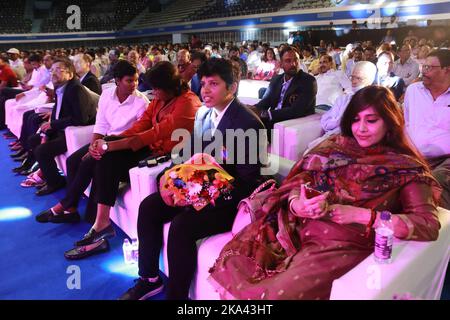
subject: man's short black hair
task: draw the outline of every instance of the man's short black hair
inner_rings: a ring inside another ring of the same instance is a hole
[[[239,83],[239,75],[234,69],[232,62],[223,58],[212,58],[203,63],[199,69],[198,73],[200,80],[204,77],[212,76],[217,75],[226,83],[227,88],[234,83]]]
[[[300,55],[300,54],[296,48],[292,46],[286,46],[280,53],[280,60],[281,60],[285,53],[293,51],[293,52],[297,54],[298,58]]]
[[[119,60],[115,66],[114,65],[113,72],[114,78],[122,79],[123,77],[128,76],[133,76],[138,73],[137,69],[135,65],[126,60]]]
[[[195,51],[191,53],[191,57],[190,59],[191,61],[198,60],[200,60],[202,64],[203,63],[207,60],[207,58],[204,52],[199,51]]]
[[[38,54],[31,54],[29,57],[28,61],[31,63],[32,62],[36,62],[41,63],[42,61],[42,56]]]
[[[439,61],[442,68],[450,66],[450,50],[448,49],[438,49],[430,52],[427,56],[428,57],[436,57]]]

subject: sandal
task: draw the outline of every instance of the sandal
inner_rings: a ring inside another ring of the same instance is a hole
[[[45,184],[45,182],[36,172],[34,173],[29,175],[26,180],[22,181],[20,184],[21,186],[26,188],[31,187],[37,187],[41,186]]]

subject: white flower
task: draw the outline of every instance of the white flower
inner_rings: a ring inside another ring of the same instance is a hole
[[[191,196],[196,195],[200,193],[202,189],[202,185],[198,183],[187,182],[187,189],[189,190],[188,194]]]
[[[169,173],[169,177],[172,179],[174,179],[178,178],[178,176],[176,172],[173,171]]]

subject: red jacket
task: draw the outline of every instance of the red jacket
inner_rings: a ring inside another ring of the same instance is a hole
[[[5,65],[2,67],[0,67],[0,82],[5,81],[7,82],[7,87],[15,87],[18,85],[17,78],[16,74],[15,73],[11,68],[9,65]]]
[[[160,155],[170,153],[172,148],[180,141],[171,141],[172,132],[176,129],[183,128],[192,132],[194,125],[195,115],[198,109],[201,105],[201,101],[192,91],[188,90],[164,105],[163,101],[155,99],[148,106],[141,119],[135,122],[131,128],[120,134],[120,136],[137,136],[139,139],[132,140],[131,147],[134,151],[138,150],[145,146],[149,146],[154,155]]]

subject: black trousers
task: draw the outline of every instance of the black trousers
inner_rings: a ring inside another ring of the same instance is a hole
[[[59,155],[64,153],[67,151],[66,140],[64,132],[56,132],[54,136],[48,138],[46,142],[41,144],[41,139],[40,135],[36,134],[30,137],[28,141],[30,147],[33,151],[33,154],[43,174],[44,178],[49,186],[55,186],[64,182],[64,179],[59,173],[56,162],[54,158]]]
[[[94,192],[92,196],[95,203],[102,204],[110,206],[114,206],[118,191],[119,183],[122,181],[129,181],[129,177],[128,170],[138,165],[139,161],[148,157],[151,153],[149,148],[145,147],[135,152],[131,150],[124,150],[109,152],[105,153],[101,159],[102,160],[95,161],[95,167],[93,170],[93,182],[92,189]]]
[[[89,157],[84,160],[81,159],[89,151],[89,143],[75,152],[66,160],[67,170],[67,187],[66,196],[61,201],[62,206],[66,209],[73,207],[77,209],[79,201],[90,182],[93,176],[94,169],[97,161],[91,157]]]
[[[22,146],[25,150],[30,150],[30,147],[28,143],[28,139],[32,136],[35,135],[41,124],[44,122],[40,116],[32,110],[29,110],[23,114],[23,119],[21,131],[19,140]]]
[[[15,89],[7,87],[0,90],[0,129],[6,128],[5,123],[5,104],[6,100],[10,99],[15,98],[16,95],[22,92],[24,92],[24,90],[20,89]]]
[[[172,300],[184,300],[188,298],[189,290],[197,265],[197,252],[196,241],[203,238],[231,230],[237,211],[237,204],[239,199],[223,200],[216,201],[216,206],[209,205],[199,212],[190,207],[171,207],[165,204],[158,192],[150,195],[141,202],[139,209],[138,223],[139,251],[139,275],[146,278],[158,276],[159,267],[159,258],[163,240],[163,225],[172,220],[168,238],[168,259],[170,275],[165,298]]]

